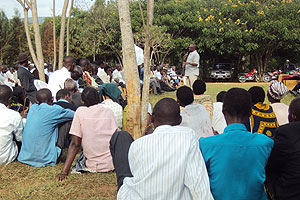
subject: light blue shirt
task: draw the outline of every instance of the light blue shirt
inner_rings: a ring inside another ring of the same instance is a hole
[[[61,150],[56,144],[58,137],[58,124],[62,122],[72,120],[74,116],[75,112],[68,109],[64,109],[57,105],[49,105],[45,103],[39,104],[41,105],[35,104],[31,106],[28,114],[26,124],[23,132],[22,145],[20,153],[18,157],[18,161],[36,167],[44,167],[47,165],[55,165],[60,154]]]
[[[205,138],[200,138],[199,142],[201,151],[205,161],[210,181],[211,191],[215,200],[236,200],[240,199],[247,200],[258,200],[267,199],[264,190],[265,172],[265,168],[273,146],[273,140],[262,134],[252,133],[248,132],[246,128],[243,124],[232,124],[226,127],[223,134]]]

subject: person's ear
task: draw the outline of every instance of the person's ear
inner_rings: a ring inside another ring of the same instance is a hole
[[[178,124],[176,125],[180,125],[182,121],[182,116],[180,114],[180,117],[178,119]]]

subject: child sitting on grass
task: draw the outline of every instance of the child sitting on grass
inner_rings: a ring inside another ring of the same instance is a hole
[[[213,104],[212,97],[209,95],[204,94],[206,90],[206,85],[204,81],[202,80],[196,80],[193,85],[194,98],[194,102],[197,103],[201,104],[205,107],[208,112],[210,116],[211,121],[212,120],[213,108]]]

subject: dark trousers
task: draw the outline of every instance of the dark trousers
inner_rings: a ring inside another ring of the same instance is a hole
[[[68,122],[64,122],[58,125],[58,139],[56,145],[57,146],[62,149],[67,148],[69,147],[70,141],[70,136],[69,134],[72,122],[73,121],[66,121]]]
[[[132,176],[129,165],[128,158],[128,152],[131,144],[134,140],[133,139],[129,133],[125,131],[120,131],[114,133],[110,141],[110,149],[117,178],[118,190],[122,186],[124,178],[127,177],[132,177]]]

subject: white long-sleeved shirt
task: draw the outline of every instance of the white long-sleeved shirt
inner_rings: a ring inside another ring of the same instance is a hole
[[[1,112],[0,119],[0,164],[7,164],[15,160],[17,156],[18,152],[18,149],[16,144],[13,140],[14,136],[17,141],[21,141],[22,140],[22,136],[23,126],[22,118],[19,113],[13,110],[9,109],[3,104],[0,103],[0,114]]]
[[[119,83],[121,83],[125,84],[125,82],[121,73],[121,72],[116,69],[115,69],[112,74],[112,76],[113,80],[118,79]]]
[[[214,103],[213,104],[213,108],[212,125],[213,129],[217,131],[220,134],[224,132],[224,130],[227,126],[227,124],[224,116],[222,112],[223,104],[222,102],[216,102]]]
[[[210,190],[209,180],[204,161],[201,154],[197,138],[193,130],[187,127],[163,125],[159,127],[151,134],[138,139],[131,144],[128,157],[130,167],[133,177],[127,177],[126,176],[116,198],[120,200],[124,199],[129,200],[152,199],[161,200],[159,199],[176,200],[187,199],[208,200],[213,199]]]
[[[69,78],[71,78],[71,74],[66,67],[62,67],[61,69],[54,72],[49,78],[48,87],[51,91],[53,97],[55,97],[57,92],[61,89],[64,89],[64,82]]]
[[[209,114],[204,106],[200,104],[196,103],[193,103],[188,105],[181,111],[182,121],[180,125],[192,128],[195,132],[198,138],[202,137],[206,137],[213,136],[213,132]]]

